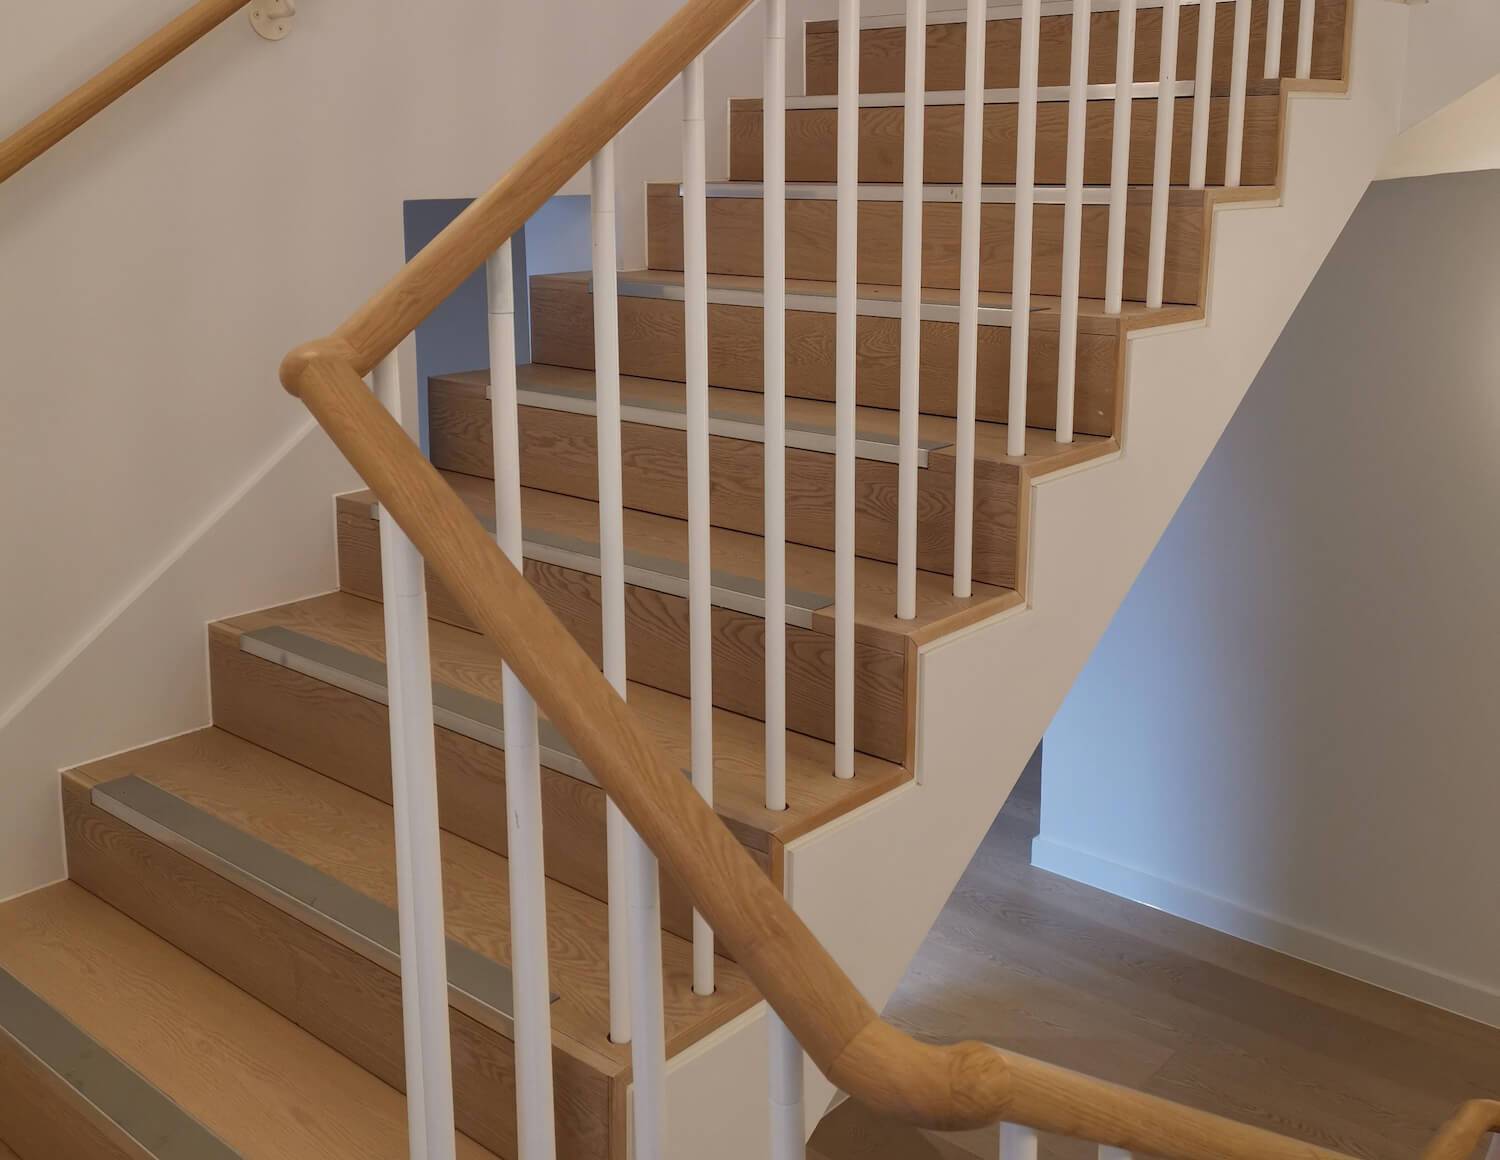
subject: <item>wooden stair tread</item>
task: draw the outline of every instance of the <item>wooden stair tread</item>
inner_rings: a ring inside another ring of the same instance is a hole
[[[904,767],[860,753],[855,755],[856,777],[845,781],[833,777],[833,746],[801,734],[787,734],[787,811],[768,811],[764,805],[764,722],[719,709],[714,709],[715,809],[750,843],[758,835],[758,848],[765,849],[769,838],[787,842],[867,802],[910,779]],[[211,631],[234,636],[278,625],[377,660],[384,660],[383,611],[379,603],[340,591],[237,617],[212,625]],[[501,698],[500,664],[497,652],[481,634],[434,620],[430,625],[433,681],[499,704]],[[686,770],[690,764],[688,699],[631,681],[627,693],[631,705],[671,762]]]
[[[975,583],[973,598],[954,597],[951,577],[918,571],[917,616],[905,622],[894,617],[896,572],[893,564],[861,557],[855,560],[857,638],[890,649],[902,649],[907,641],[921,645],[1021,602],[1015,590]],[[524,523],[529,532],[534,529],[598,545],[598,503],[588,500],[525,487],[522,499]],[[626,508],[624,524],[626,552],[640,552],[686,569],[688,555],[688,533],[686,520]],[[812,628],[830,635],[833,631],[834,552],[795,543],[786,543],[787,587],[813,595],[828,595],[828,603],[812,614]],[[756,535],[715,527],[710,534],[713,568],[757,582],[764,576],[764,540]],[[494,487],[489,479],[444,471],[443,475],[481,520],[494,521]],[[364,490],[339,497],[339,512],[369,515],[376,497]]]
[[[388,906],[396,906],[392,808],[378,800],[223,731],[212,727],[73,769],[68,774],[90,786],[133,773]],[[550,987],[559,998],[551,1006],[554,1034],[602,1058],[597,1067],[612,1074],[629,1065],[629,1049],[608,1041],[607,904],[549,878],[548,895]],[[507,859],[446,831],[441,834],[448,937],[507,966],[511,959]],[[691,944],[665,931],[663,935],[664,999],[669,1050],[678,1051],[751,1005],[759,997],[741,967],[721,957],[716,962],[717,991],[704,998],[691,992]]]
[[[1112,438],[1077,434],[1072,443],[1059,443],[1049,429],[1027,428],[1027,454],[1015,457],[1007,453],[1008,425],[1000,422],[982,421],[975,424],[975,455],[985,461],[1029,467],[1038,476],[1115,450]],[[594,398],[595,374],[590,370],[533,363],[518,367],[518,387],[522,390]],[[687,386],[680,381],[620,376],[621,404],[678,416],[685,412]],[[713,418],[729,418],[757,429],[763,426],[764,397],[761,392],[709,386],[709,412]],[[788,430],[800,429],[832,433],[836,427],[835,403],[790,396],[785,400]],[[857,439],[876,438],[889,442],[890,456],[894,456],[899,435],[899,411],[858,405],[855,423]],[[957,440],[957,421],[950,416],[921,414],[918,421],[918,439],[929,450],[951,455]],[[434,376],[432,380],[484,397],[490,384],[488,369]]]
[[[0,966],[167,1096],[247,1160],[310,1156],[367,1160],[407,1156],[406,1097],[76,884],[63,882],[0,904]],[[486,1160],[492,1154],[460,1135],[457,1154],[465,1160]]]
[[[1172,325],[1203,317],[1202,307],[1168,304],[1154,311],[1140,301],[1125,300],[1118,315],[1107,312],[1102,298],[1079,298],[1079,328],[1086,333],[1113,333],[1150,326]],[[1031,295],[1033,328],[1057,330],[1062,305],[1059,296]],[[683,285],[684,274],[677,270],[647,269],[621,272],[618,280],[679,288]],[[763,279],[756,276],[709,273],[709,289],[735,290],[763,294]],[[837,288],[833,282],[804,279],[787,279],[787,293],[835,298]],[[900,287],[862,282],[857,288],[858,299],[900,304]],[[957,307],[959,294],[955,288],[923,287],[922,303]],[[1013,296],[1008,292],[981,291],[979,297],[980,308],[1011,309]],[[533,282],[590,282],[591,274],[587,272],[535,275]],[[1262,186],[1227,192],[1242,195],[1239,200],[1264,194]],[[1221,201],[1226,190],[1209,191]]]

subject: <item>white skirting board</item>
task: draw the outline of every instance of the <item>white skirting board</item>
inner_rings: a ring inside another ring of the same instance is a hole
[[[1033,840],[1031,856],[1033,866],[1157,909],[1480,1022],[1500,1027],[1500,991],[1342,938],[1329,932],[1316,930],[1060,842],[1041,836]]]

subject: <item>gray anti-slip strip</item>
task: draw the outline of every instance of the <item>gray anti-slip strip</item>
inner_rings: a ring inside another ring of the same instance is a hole
[[[272,626],[241,634],[241,651],[382,704],[388,704],[387,676],[384,662],[332,643],[280,626]],[[496,748],[504,748],[502,704],[464,691],[433,683],[434,724]],[[538,721],[542,765],[591,784],[599,784],[573,749],[549,721]]]
[[[141,778],[131,775],[100,784],[92,789],[92,804],[360,955],[394,973],[400,973],[399,921],[394,909],[363,894],[310,865]],[[514,1009],[510,968],[450,939],[446,949],[451,1004],[485,1026],[510,1036]]]
[[[678,283],[633,279],[622,275],[616,287],[620,297],[653,298],[676,301],[685,300],[684,287]],[[710,285],[707,295],[708,303],[714,305],[741,306],[759,309],[765,304],[761,290]],[[790,312],[835,314],[837,307],[835,295],[789,291],[785,296],[786,309]],[[900,319],[902,312],[900,298],[859,298],[856,303],[856,313],[861,316]],[[957,303],[925,302],[919,304],[919,318],[923,321],[956,324],[960,318]],[[979,326],[1008,326],[1012,324],[1012,307],[979,306],[977,316]],[[1040,312],[1045,307],[1033,305],[1031,312]],[[588,284],[591,294],[593,287],[591,278]]]
[[[523,529],[523,554],[525,558],[595,575],[601,575],[599,544],[542,529]],[[625,583],[686,598],[688,594],[688,568],[684,562],[627,549],[625,556]],[[711,602],[716,606],[763,618],[765,607],[763,580],[715,569],[711,573]],[[786,594],[786,621],[792,627],[811,628],[813,614],[834,604],[832,595],[788,587]],[[481,524],[493,534],[495,527],[493,517],[479,516]],[[370,519],[378,518],[378,504],[369,505]],[[383,665],[380,669],[383,689]]]
[[[70,1087],[78,1096],[156,1160],[237,1160],[238,1154],[142,1076],[113,1055],[9,973],[0,968],[0,1032]]]
[[[523,406],[588,415],[595,415],[595,398],[591,392],[548,384],[544,386],[528,385],[518,391],[518,403]],[[686,428],[686,407],[674,401],[634,399],[621,406],[621,421],[681,430]],[[710,411],[709,433],[716,436],[764,443],[764,428],[759,420],[734,411],[719,409]],[[785,444],[790,448],[832,454],[836,451],[834,428],[822,425],[788,421],[785,432]],[[899,461],[899,441],[896,436],[875,432],[856,432],[855,450],[857,458],[892,463]],[[919,439],[917,455],[918,468],[929,467],[929,452],[950,446],[945,440]]]

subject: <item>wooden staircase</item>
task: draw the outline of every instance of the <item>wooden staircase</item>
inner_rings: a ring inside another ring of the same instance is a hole
[[[761,103],[731,102],[728,181],[710,186],[708,217],[716,811],[773,882],[783,883],[785,846],[910,781],[916,758],[918,647],[1025,602],[1032,484],[1120,451],[1129,332],[1204,318],[1216,206],[1279,198],[1288,83],[1254,83],[1247,102],[1243,187],[1222,188],[1226,97],[1212,102],[1209,189],[1187,189],[1188,101],[1177,97],[1164,309],[1144,308],[1150,189],[1131,191],[1123,312],[1103,310],[1107,197],[1085,196],[1075,442],[1054,441],[1062,206],[1059,190],[1037,192],[1026,456],[1006,454],[1015,101],[999,92],[987,103],[973,597],[952,596],[960,104],[934,104],[927,117],[917,618],[895,619],[896,418],[899,338],[901,111],[898,101],[861,110],[856,622],[856,777],[833,777],[833,114],[813,100],[788,112],[788,714],[788,810],[764,807],[761,360]],[[209,625],[213,726],[62,774],[70,881],[0,906],[0,974],[129,1069],[234,1156],[404,1156],[401,989],[392,954],[395,878],[379,537],[374,496],[364,491],[336,499],[340,590]],[[461,1156],[516,1155],[514,1059],[510,1036],[505,772],[498,655],[440,580],[428,575],[456,1091]],[[673,761],[690,764],[681,199],[675,183],[648,189],[648,269],[619,274],[630,705]],[[630,1054],[608,1039],[605,795],[565,740],[543,725],[542,767],[559,1151],[566,1157],[624,1159]],[[533,364],[519,371],[526,577],[592,656],[601,654],[592,286],[583,272],[531,279]],[[0,1038],[0,1138],[22,1159],[140,1155],[120,1123],[10,1038]],[[759,1002],[749,978],[721,946],[713,996],[691,990],[691,908],[680,885],[664,878],[662,915],[668,1054],[681,1054]],[[430,384],[430,456],[475,515],[494,526],[493,443],[486,371],[436,377]],[[1333,88],[1347,79],[1348,0],[1318,0],[1313,76]],[[901,91],[902,29],[874,27],[861,36],[861,88],[873,94]],[[934,20],[929,30],[928,90],[963,88],[963,25]],[[1043,100],[1038,123],[1038,183],[1062,181],[1067,105]],[[1017,20],[990,20],[986,84],[999,91],[1016,84]],[[807,26],[808,97],[834,93],[836,27]],[[1070,17],[1043,19],[1041,85],[1067,84]],[[1113,102],[1089,106],[1086,181],[1107,182]],[[1135,102],[1130,180],[1149,183],[1156,101]],[[1114,13],[1093,16],[1091,81],[1113,81]],[[1141,10],[1136,75],[1157,77],[1158,10]],[[1227,84],[1230,5],[1220,5],[1214,91]],[[1197,7],[1184,8],[1179,78],[1192,79]],[[1292,73],[1298,0],[1287,0],[1283,73]],[[1253,6],[1251,59],[1263,52],[1267,5]]]

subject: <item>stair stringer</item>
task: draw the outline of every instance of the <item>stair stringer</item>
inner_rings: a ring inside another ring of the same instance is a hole
[[[791,901],[877,1008],[887,1002],[1052,718],[1201,468],[1381,163],[1398,129],[1408,12],[1402,5],[1362,0],[1353,21],[1348,94],[1298,93],[1291,98],[1281,205],[1221,206],[1214,225],[1207,323],[1133,333],[1127,352],[1128,386],[1120,454],[1040,481],[1032,490],[1027,605],[932,644],[920,654],[916,781],[787,846],[784,876]],[[810,1067],[805,1098],[810,1131],[837,1093]]]

